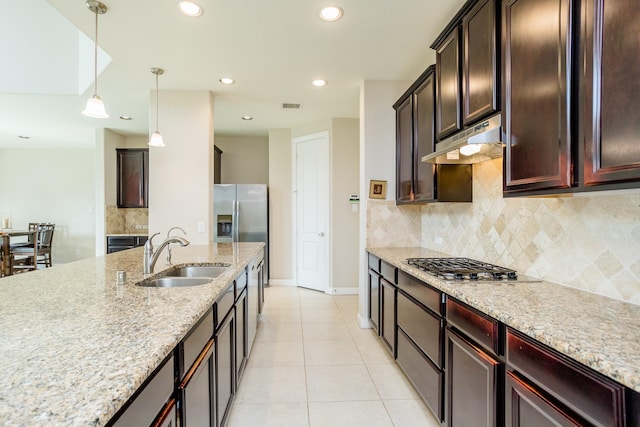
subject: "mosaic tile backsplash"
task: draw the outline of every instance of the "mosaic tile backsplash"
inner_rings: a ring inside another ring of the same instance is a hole
[[[138,234],[143,233],[147,230],[135,228],[137,225],[144,226],[148,225],[148,208],[134,208],[118,209],[115,205],[106,206],[106,234]]]
[[[420,246],[510,267],[525,274],[640,305],[640,190],[626,191],[615,194],[594,192],[566,197],[536,198],[502,198],[502,159],[497,159],[474,165],[473,186],[473,203],[458,204],[448,203],[426,205],[422,207],[422,237]]]

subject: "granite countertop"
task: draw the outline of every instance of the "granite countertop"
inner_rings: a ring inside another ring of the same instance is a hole
[[[367,248],[368,251],[410,274],[544,344],[640,393],[640,306],[545,281],[530,283],[483,283],[479,282],[449,283],[404,263],[407,257],[444,257],[452,255],[421,248]]]
[[[4,426],[50,425],[79,426],[102,426],[114,415],[211,306],[217,297],[263,247],[264,243],[213,243],[209,245],[174,246],[172,250],[173,265],[207,263],[229,263],[229,270],[208,284],[181,288],[155,288],[135,286],[136,282],[152,275],[142,275],[143,247],[0,279],[0,423]],[[116,285],[116,270],[126,270],[128,280],[122,285]],[[155,268],[156,274],[165,268],[163,255]]]

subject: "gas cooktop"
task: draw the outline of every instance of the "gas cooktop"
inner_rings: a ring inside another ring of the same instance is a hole
[[[488,263],[467,258],[408,258],[406,262],[410,265],[431,274],[448,281],[519,281],[518,275],[516,271]],[[525,281],[532,281],[528,277]]]

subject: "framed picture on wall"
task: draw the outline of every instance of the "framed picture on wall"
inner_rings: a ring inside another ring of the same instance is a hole
[[[386,199],[387,182],[378,180],[371,180],[370,182],[369,199]]]

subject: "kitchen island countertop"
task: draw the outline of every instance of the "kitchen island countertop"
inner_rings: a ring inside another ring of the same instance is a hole
[[[142,274],[143,247],[112,254],[0,279],[0,413],[0,424],[4,426],[50,425],[55,426],[100,426],[108,422],[210,307],[220,293],[260,251],[264,243],[214,243],[209,245],[190,245],[186,247],[172,246],[173,264],[230,263],[229,270],[208,284],[181,288],[155,288],[135,286],[136,282],[150,276]],[[116,285],[116,270],[126,270],[128,280],[122,285]],[[154,272],[165,269],[162,256]]]
[[[609,298],[577,289],[544,281],[530,283],[524,282],[496,283],[469,282],[455,283],[445,281],[409,265],[404,261],[411,257],[446,257],[451,255],[422,248],[366,248],[369,252],[459,300],[520,331],[542,343],[640,393],[640,306]]]

